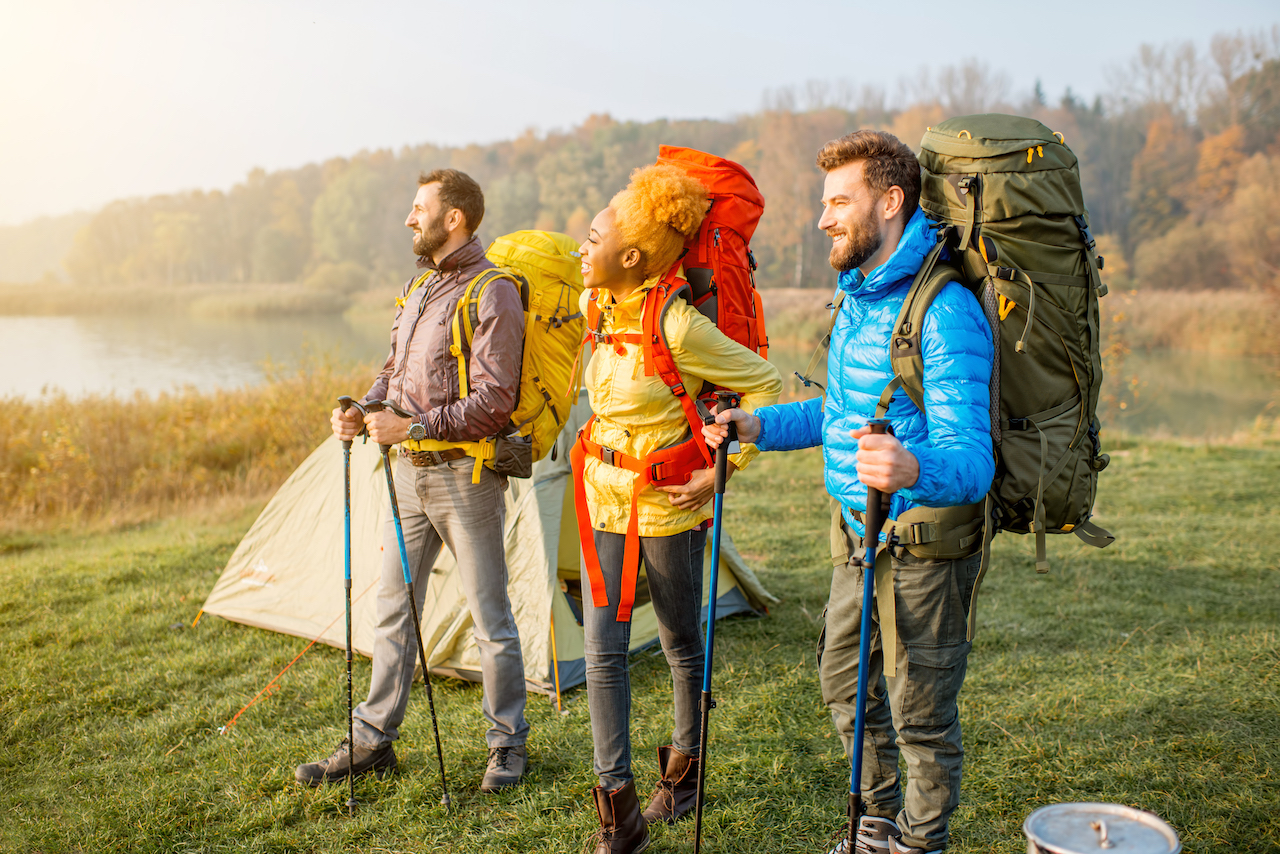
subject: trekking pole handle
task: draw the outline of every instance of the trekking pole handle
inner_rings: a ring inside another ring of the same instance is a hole
[[[389,399],[381,402],[382,406],[391,411],[400,418],[412,418],[413,414],[405,410]]]
[[[715,460],[715,494],[723,494],[726,489],[728,456],[730,452],[738,452],[740,448],[737,436],[736,424],[731,420],[725,425],[728,431],[726,439],[717,449]],[[717,391],[717,412],[724,412],[739,407],[741,398],[737,393],[732,391]]]
[[[867,490],[867,502],[865,518],[864,537],[869,542],[878,540],[880,531],[888,514],[889,503],[892,493],[885,493],[868,485]],[[882,435],[886,434],[893,435],[893,428],[888,419],[880,418],[869,419],[867,425],[872,434]]]
[[[369,411],[367,406],[346,395],[343,395],[338,398],[339,405],[342,412],[345,412],[354,407],[360,412],[362,416]],[[366,444],[368,440],[367,428],[362,423],[361,430],[355,435],[358,437],[363,436]],[[343,447],[348,450],[352,444],[352,440],[343,440]]]

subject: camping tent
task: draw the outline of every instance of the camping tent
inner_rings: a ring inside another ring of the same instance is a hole
[[[330,436],[286,481],[240,543],[204,605],[203,611],[237,622],[345,647],[343,572],[343,515],[342,454],[339,441]],[[581,564],[568,453],[578,429],[590,414],[584,390],[553,452],[535,465],[530,479],[511,479],[506,494],[505,548],[509,572],[509,590],[521,640],[528,688],[544,692],[570,687],[586,680],[581,623]],[[373,645],[376,586],[381,566],[383,521],[390,512],[379,447],[356,440],[352,448],[353,647],[368,657]],[[471,621],[452,555],[443,548],[430,576],[421,622],[431,672],[479,681],[479,654],[471,635]],[[717,616],[764,611],[766,604],[775,601],[740,557],[726,531],[722,541]],[[657,643],[657,623],[642,572],[638,586],[631,641],[632,651]],[[709,587],[710,547],[708,543],[703,589],[704,621]]]

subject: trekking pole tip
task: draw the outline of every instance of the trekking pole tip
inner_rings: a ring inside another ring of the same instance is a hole
[[[347,807],[349,816],[354,816],[358,806],[358,801],[354,798],[349,798],[346,802],[346,807]]]

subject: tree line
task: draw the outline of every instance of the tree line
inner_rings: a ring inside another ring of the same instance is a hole
[[[766,212],[753,244],[761,287],[831,287],[827,241],[817,230],[822,181],[813,159],[823,142],[858,128],[886,129],[916,148],[926,128],[954,115],[993,111],[1028,114],[1061,133],[1080,160],[1085,197],[1113,286],[1170,289],[1245,287],[1280,292],[1280,25],[1267,31],[1215,35],[1206,52],[1189,43],[1142,47],[1127,65],[1111,70],[1108,92],[1087,103],[1069,90],[1054,100],[1039,86],[1023,99],[1011,98],[1008,78],[975,61],[903,81],[893,98],[880,88],[821,82],[766,93],[761,110],[730,120],[622,122],[597,114],[567,132],[527,133],[509,141],[456,147],[425,145],[369,152],[273,173],[256,169],[230,191],[197,191],[110,203],[80,228],[62,264],[74,282],[84,286],[232,282],[304,282],[326,291],[351,292],[403,278],[410,269],[409,242],[403,223],[419,171],[455,167],[475,176],[485,190],[487,210],[480,232],[483,241],[520,228],[554,229],[582,238],[594,213],[625,183],[632,168],[654,160],[659,143],[685,145],[725,155],[750,169],[766,198]]]

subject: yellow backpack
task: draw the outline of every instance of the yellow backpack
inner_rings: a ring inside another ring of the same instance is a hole
[[[473,481],[478,482],[481,463],[502,474],[519,477],[529,477],[529,467],[552,449],[578,393],[580,382],[576,359],[583,337],[583,318],[577,306],[583,286],[577,241],[565,234],[525,229],[499,238],[490,245],[485,255],[498,267],[481,273],[467,285],[453,318],[451,353],[458,359],[459,397],[470,394],[468,366],[471,342],[478,319],[479,303],[489,283],[504,277],[517,285],[525,311],[525,329],[520,387],[509,433],[472,443],[406,442],[413,450],[441,450],[448,447],[461,447],[477,461]]]

